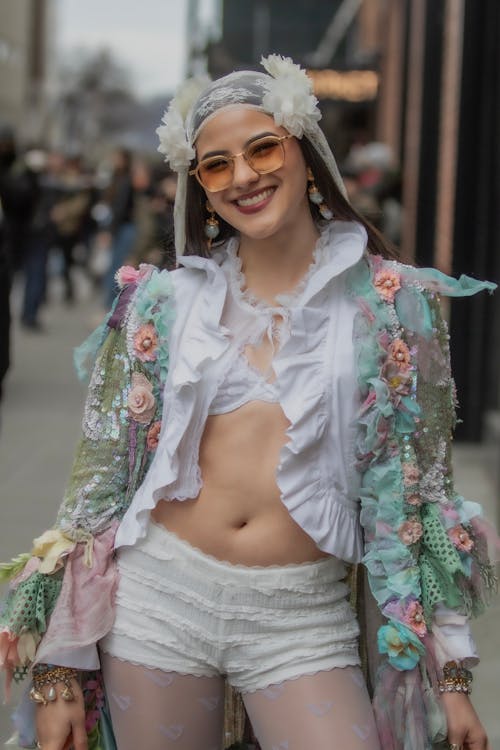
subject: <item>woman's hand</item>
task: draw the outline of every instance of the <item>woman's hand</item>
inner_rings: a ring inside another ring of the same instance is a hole
[[[77,681],[73,679],[71,683],[74,696],[74,701],[66,701],[59,696],[56,701],[50,702],[46,705],[37,705],[36,712],[36,725],[38,745],[42,750],[68,750],[72,748],[76,750],[87,750],[87,736],[85,728],[85,711],[82,691]]]
[[[468,696],[462,693],[454,692],[440,694],[447,720],[448,730],[448,743],[451,745],[455,744],[464,750],[492,750],[484,728]]]

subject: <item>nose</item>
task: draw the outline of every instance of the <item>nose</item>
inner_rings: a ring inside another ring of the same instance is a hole
[[[237,187],[241,187],[254,182],[258,181],[260,176],[249,164],[241,153],[234,158],[233,165],[233,186]]]

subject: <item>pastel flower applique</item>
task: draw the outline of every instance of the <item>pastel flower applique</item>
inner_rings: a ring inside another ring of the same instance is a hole
[[[424,615],[423,608],[419,601],[412,600],[408,605],[403,614],[403,622],[411,628],[419,637],[423,637],[427,631]]]
[[[39,572],[49,574],[54,572],[62,567],[63,563],[62,559],[70,553],[75,548],[75,542],[58,529],[50,529],[45,532],[34,540],[31,555],[42,560],[38,568]]]
[[[150,451],[154,451],[158,447],[160,431],[161,431],[161,421],[155,421],[150,427],[148,431],[146,439],[147,449]]]
[[[126,285],[137,282],[139,278],[139,270],[132,266],[126,265],[121,267],[116,271],[115,275],[115,279],[120,289],[125,287]]]
[[[389,358],[397,367],[400,371],[405,372],[409,369],[411,362],[411,356],[410,349],[402,339],[396,339],[389,345]]]
[[[464,552],[471,552],[474,546],[474,543],[469,534],[462,525],[458,525],[448,530],[448,536],[457,550]]]
[[[129,413],[134,421],[143,424],[148,424],[154,415],[156,404],[155,398],[153,394],[153,386],[149,381],[142,373],[134,372],[132,375],[132,387],[129,393],[127,403]]]
[[[406,498],[406,502],[411,505],[415,507],[421,506],[422,504],[422,500],[421,496],[417,493],[410,493]]]
[[[404,484],[407,486],[411,486],[417,484],[420,478],[420,473],[418,468],[416,464],[412,463],[405,463],[402,468]]]
[[[156,351],[158,344],[158,337],[155,328],[150,322],[141,326],[134,337],[134,351],[139,360],[146,362],[150,362],[156,360]]]
[[[388,655],[389,663],[396,669],[400,671],[409,670],[413,669],[418,663],[420,658],[425,652],[425,648],[415,633],[404,625],[396,621],[390,621],[390,623],[381,627],[378,632],[377,638],[379,651]]]
[[[396,272],[389,269],[381,269],[375,274],[374,281],[374,285],[381,298],[385,301],[391,303],[394,301],[395,294],[401,287],[400,275]]]
[[[149,267],[145,264],[141,264],[138,269],[129,265],[125,265],[120,267],[115,274],[115,280],[119,288],[122,289],[128,285],[137,283],[149,273]]]
[[[422,525],[417,519],[409,519],[401,524],[398,530],[398,535],[400,539],[405,545],[409,546],[416,543],[421,538],[423,531]]]
[[[405,624],[415,633],[421,638],[427,633],[427,629],[422,604],[411,596],[406,599],[398,601],[394,600],[389,602],[383,609],[384,614],[393,620],[399,621]]]
[[[402,371],[398,364],[389,359],[382,369],[382,375],[390,389],[394,398],[406,396],[410,393],[413,381],[412,373]]]

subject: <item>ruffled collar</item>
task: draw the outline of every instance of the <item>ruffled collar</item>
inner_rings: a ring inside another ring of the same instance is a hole
[[[327,222],[320,227],[320,235],[314,248],[312,261],[303,277],[291,292],[277,294],[275,306],[258,297],[247,287],[241,259],[238,254],[239,237],[232,237],[218,254],[216,259],[226,272],[229,288],[235,301],[242,307],[258,313],[276,314],[305,304],[327,284],[330,279],[344,271],[359,261],[366,247],[366,233],[362,225],[352,222]]]
[[[232,237],[209,258],[198,256],[183,256],[180,261],[184,267],[204,271],[214,287],[221,288],[226,280],[232,302],[250,317],[272,316],[278,314],[286,318],[291,309],[304,306],[310,303],[313,297],[319,293],[333,277],[337,276],[356,264],[362,257],[366,250],[367,235],[363,226],[356,222],[331,221],[320,226],[320,234],[313,252],[313,259],[308,269],[296,287],[290,292],[281,294],[276,297],[276,306],[259,298],[246,288],[246,281],[243,273],[241,260],[238,255],[239,237]],[[216,306],[218,321],[224,300],[212,298],[210,306],[212,310],[212,318]]]
[[[325,261],[325,253],[327,233],[323,231],[320,236],[313,251],[313,258],[306,272],[294,289],[289,292],[276,295],[276,304],[274,305],[256,295],[247,287],[246,278],[242,268],[242,261],[238,253],[239,249],[239,237],[233,237],[227,242],[223,264],[227,273],[229,287],[235,300],[242,306],[249,307],[258,312],[278,312],[284,308],[288,309],[296,305],[302,293],[305,289],[311,277]]]

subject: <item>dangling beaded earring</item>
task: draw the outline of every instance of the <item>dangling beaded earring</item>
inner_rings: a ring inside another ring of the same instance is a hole
[[[333,214],[329,207],[325,204],[323,196],[318,189],[315,183],[313,174],[311,169],[308,166],[307,171],[307,178],[309,183],[308,190],[308,195],[310,202],[317,206],[320,213],[323,218],[328,221],[332,220]]]
[[[207,200],[206,204],[206,208],[210,215],[206,220],[204,230],[206,236],[208,240],[208,246],[210,250],[212,242],[220,233],[220,227],[219,222],[216,217],[214,210],[209,202]]]

